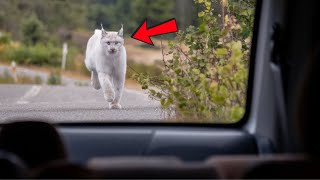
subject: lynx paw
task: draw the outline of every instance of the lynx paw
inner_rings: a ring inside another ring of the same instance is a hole
[[[120,109],[123,107],[118,103],[114,104],[112,103],[111,102],[110,109]]]
[[[114,100],[115,96],[115,94],[113,90],[109,90],[111,91],[107,91],[104,93],[104,97],[106,101],[111,102]]]

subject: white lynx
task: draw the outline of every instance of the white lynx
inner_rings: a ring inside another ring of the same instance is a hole
[[[123,27],[117,32],[110,32],[105,31],[101,24],[101,30],[96,29],[92,37],[88,40],[87,47],[86,51],[85,64],[88,70],[91,71],[91,83],[93,87],[97,90],[101,88],[104,94],[104,97],[106,101],[110,102],[109,107],[113,109],[121,109],[120,101],[122,93],[124,86],[126,70],[126,50],[124,46],[123,31]]]

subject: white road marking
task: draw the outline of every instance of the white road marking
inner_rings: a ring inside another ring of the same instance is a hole
[[[36,86],[32,86],[24,95],[24,96],[19,99],[16,103],[19,104],[27,104],[29,103],[28,99],[29,99],[36,96],[40,91],[41,90],[41,86],[35,85]]]

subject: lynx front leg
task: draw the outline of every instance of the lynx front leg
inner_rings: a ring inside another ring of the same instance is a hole
[[[99,80],[98,75],[96,71],[92,71],[91,74],[91,85],[97,90],[99,90],[101,87]]]
[[[120,104],[120,100],[122,95],[122,93],[124,86],[125,79],[124,74],[122,77],[122,74],[119,78],[119,76],[114,77],[113,82],[114,83],[115,97],[114,101],[111,102],[110,107],[113,109],[120,109],[122,108]]]
[[[113,89],[112,86],[111,82],[111,78],[108,74],[104,73],[100,73],[102,72],[98,73],[98,76],[100,84],[102,88],[104,94],[104,98],[109,102],[113,102],[115,98],[115,94]]]

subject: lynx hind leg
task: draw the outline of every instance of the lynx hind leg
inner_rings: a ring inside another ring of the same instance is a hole
[[[93,89],[99,90],[101,87],[98,76],[97,72],[93,71],[91,73],[91,85],[95,88]]]

